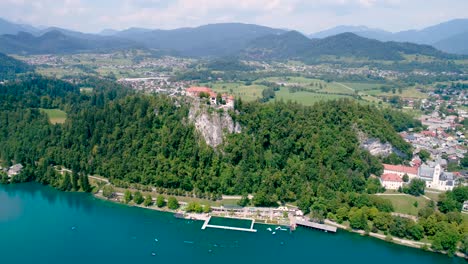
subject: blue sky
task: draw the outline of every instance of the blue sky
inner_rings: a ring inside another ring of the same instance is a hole
[[[308,34],[339,25],[363,25],[393,31],[421,28],[456,18],[468,18],[468,0],[0,0],[0,17],[16,22],[28,23],[33,25],[56,26],[87,32],[97,32],[105,28],[124,29],[131,27],[140,27],[166,29],[181,27],[191,27],[210,23],[233,22],[239,22],[259,24],[273,27],[295,29]]]

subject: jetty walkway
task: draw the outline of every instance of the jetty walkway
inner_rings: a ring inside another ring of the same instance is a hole
[[[204,230],[207,228],[211,228],[222,229],[239,231],[252,232],[257,232],[257,230],[255,229],[253,229],[255,222],[255,220],[253,219],[240,219],[243,220],[251,220],[251,224],[250,228],[244,228],[228,226],[217,225],[213,225],[209,224],[210,220],[211,220],[211,216],[209,216],[204,222],[204,223],[201,229]]]

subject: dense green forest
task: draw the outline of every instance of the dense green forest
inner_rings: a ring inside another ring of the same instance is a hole
[[[25,73],[31,71],[32,71],[32,67],[27,64],[17,60],[2,53],[0,53],[0,81],[15,78],[17,74]]]
[[[371,174],[380,174],[382,169],[379,160],[360,148],[356,135],[356,130],[364,131],[371,136],[390,142],[404,153],[410,154],[411,148],[396,134],[394,129],[377,109],[347,100],[317,104],[313,108],[290,103],[243,103],[239,100],[232,115],[243,127],[243,133],[229,135],[221,149],[212,149],[201,140],[193,126],[184,122],[188,113],[188,103],[177,108],[173,98],[134,94],[110,82],[99,80],[85,80],[82,85],[94,87],[93,93],[80,94],[79,87],[68,83],[36,76],[0,87],[1,126],[0,143],[3,147],[0,152],[1,159],[7,162],[19,162],[33,166],[63,165],[79,172],[98,174],[114,180],[151,185],[204,195],[236,194],[265,192],[265,201],[258,204],[276,201],[294,201],[308,194],[308,189],[316,189],[321,185],[328,190],[348,192],[366,192],[366,181]],[[67,112],[68,118],[64,125],[51,125],[38,108],[59,108]]]
[[[318,221],[328,218],[339,222],[348,221],[351,228],[384,233],[394,236],[419,240],[426,237],[433,241],[434,250],[447,250],[453,254],[468,228],[459,213],[461,202],[468,197],[467,187],[457,189],[441,198],[439,206],[444,214],[436,211],[434,203],[422,209],[419,222],[391,215],[393,207],[390,201],[370,194],[383,191],[379,179],[370,175],[383,173],[380,160],[359,147],[357,131],[390,142],[408,158],[412,150],[395,131],[416,125],[409,117],[397,111],[381,111],[371,106],[364,106],[350,100],[323,102],[308,108],[299,104],[278,102],[263,104],[259,102],[247,103],[237,100],[231,115],[242,127],[242,133],[228,135],[223,145],[215,149],[208,146],[187,119],[190,104],[183,98],[137,94],[109,81],[101,79],[85,79],[78,85],[38,76],[30,76],[0,86],[0,159],[4,164],[21,163],[26,167],[20,175],[13,177],[13,182],[35,181],[67,191],[92,191],[85,174],[96,174],[109,178],[116,186],[155,186],[160,193],[196,196],[201,198],[216,199],[222,194],[243,194],[242,205],[273,206],[279,202],[296,202],[300,209]],[[38,108],[58,108],[68,113],[65,124],[51,125],[48,116]],[[72,174],[59,175],[54,169],[54,165],[61,165],[73,170]],[[80,93],[80,86],[93,88],[92,92]],[[247,197],[247,193],[255,194],[251,202]],[[7,182],[4,174],[0,182]]]

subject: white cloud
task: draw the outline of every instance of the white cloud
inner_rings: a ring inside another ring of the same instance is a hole
[[[0,0],[0,16],[15,21],[21,20],[34,24],[45,24],[95,32],[105,28],[116,28],[120,29],[130,27],[171,28],[187,26],[196,26],[209,23],[228,22],[239,22],[254,23],[278,27],[295,29],[309,33],[341,24],[361,24],[393,30],[407,29],[436,23],[452,18],[466,16],[464,11],[468,9],[468,1],[454,0],[413,0],[409,1],[395,0],[62,0]]]

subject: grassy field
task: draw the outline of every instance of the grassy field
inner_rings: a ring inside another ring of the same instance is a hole
[[[438,193],[426,192],[425,195],[426,196],[433,200],[434,202],[438,202],[439,201],[439,197],[440,193]]]
[[[211,87],[215,92],[232,94],[233,95],[241,98],[246,101],[253,101],[258,99],[262,97],[262,92],[266,87],[262,85],[254,84],[247,86],[241,83],[214,82],[216,83],[199,84],[205,86]]]
[[[49,116],[49,119],[52,124],[60,124],[64,123],[67,117],[67,114],[63,111],[59,109],[43,109],[41,108],[40,110],[45,113]]]
[[[280,100],[297,102],[298,103],[309,106],[312,105],[317,102],[322,101],[339,99],[344,98],[348,98],[352,99],[354,97],[344,95],[328,94],[320,94],[308,92],[302,92],[304,91],[292,93],[289,92],[288,88],[281,88],[280,91],[276,92],[276,96],[275,100]]]
[[[93,88],[89,87],[83,87],[81,88],[80,89],[80,93],[91,93],[93,92]]]
[[[323,88],[320,91],[331,93],[345,94],[349,94],[351,95],[355,94],[355,90],[352,88],[348,86],[341,83],[338,83],[335,82],[331,83],[325,83]]]
[[[379,197],[383,198],[391,201],[394,207],[395,212],[417,216],[419,210],[427,205],[429,201],[423,197],[416,197],[408,195],[383,195]],[[416,208],[414,205],[415,201],[416,203],[417,201],[418,205]]]
[[[386,96],[388,97],[393,96],[397,96],[401,97],[410,98],[424,99],[428,98],[428,95],[417,90],[416,87],[408,87],[410,88],[405,88],[403,89],[401,95],[398,91],[394,94],[391,92],[385,93],[383,92],[379,89],[365,91],[362,93],[365,93],[374,96]]]
[[[342,84],[351,88],[357,91],[373,90],[377,90],[378,89],[383,85],[379,83],[365,83],[343,82]]]
[[[68,69],[44,67],[39,66],[36,68],[36,72],[42,75],[50,77],[61,78],[65,76],[70,75],[74,76],[83,74],[85,73],[81,70],[76,68],[72,68]]]

